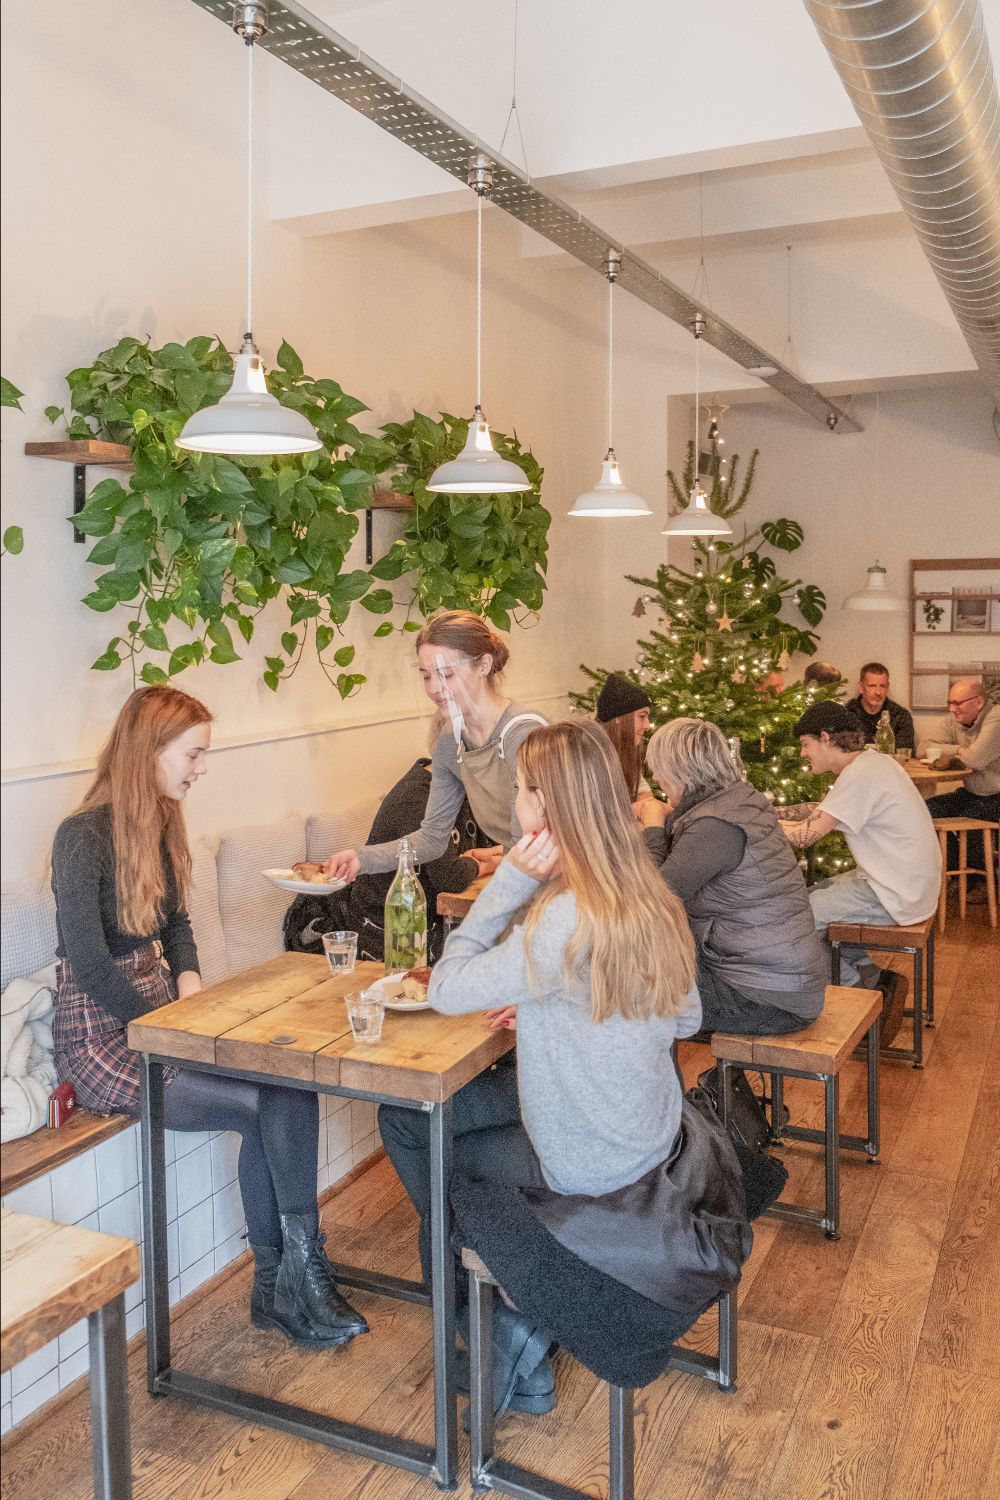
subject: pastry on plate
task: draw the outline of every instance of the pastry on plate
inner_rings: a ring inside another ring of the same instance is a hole
[[[421,966],[410,969],[403,977],[400,989],[400,997],[407,1000],[422,1002],[427,999],[431,970],[429,966]]]
[[[330,883],[322,865],[314,862],[306,861],[299,861],[291,867],[291,877],[303,882],[317,885],[321,884],[325,885]]]

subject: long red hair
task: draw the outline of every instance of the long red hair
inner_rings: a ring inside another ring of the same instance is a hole
[[[197,699],[168,685],[140,688],[127,699],[99,756],[95,778],[77,811],[110,805],[114,851],[119,925],[123,932],[142,935],[155,932],[161,924],[165,896],[164,857],[171,870],[179,904],[185,907],[191,881],[191,858],[181,803],[162,794],[158,783],[156,757],[171,742],[192,727],[212,721],[211,712]]]

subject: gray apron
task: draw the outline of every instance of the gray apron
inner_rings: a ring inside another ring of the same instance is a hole
[[[506,736],[514,726],[527,722],[543,725],[548,722],[541,714],[530,712],[512,713],[510,707],[504,712],[511,715],[505,722],[501,718],[499,730],[482,747],[470,747],[463,740],[456,753],[458,768],[475,821],[491,841],[507,850],[512,846],[512,767],[505,749]]]

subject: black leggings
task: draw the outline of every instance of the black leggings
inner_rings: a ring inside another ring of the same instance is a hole
[[[234,1131],[243,1138],[237,1168],[250,1245],[282,1248],[279,1213],[309,1213],[316,1210],[318,1151],[318,1097],[310,1091],[257,1083],[204,1073],[181,1070],[165,1090],[164,1120],[167,1128],[181,1132]]]

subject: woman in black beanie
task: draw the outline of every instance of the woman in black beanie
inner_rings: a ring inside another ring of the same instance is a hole
[[[596,717],[609,737],[621,764],[631,802],[635,804],[640,795],[652,795],[642,775],[644,737],[649,727],[651,700],[645,692],[628,678],[618,674],[611,674],[606,679],[598,699]]]

